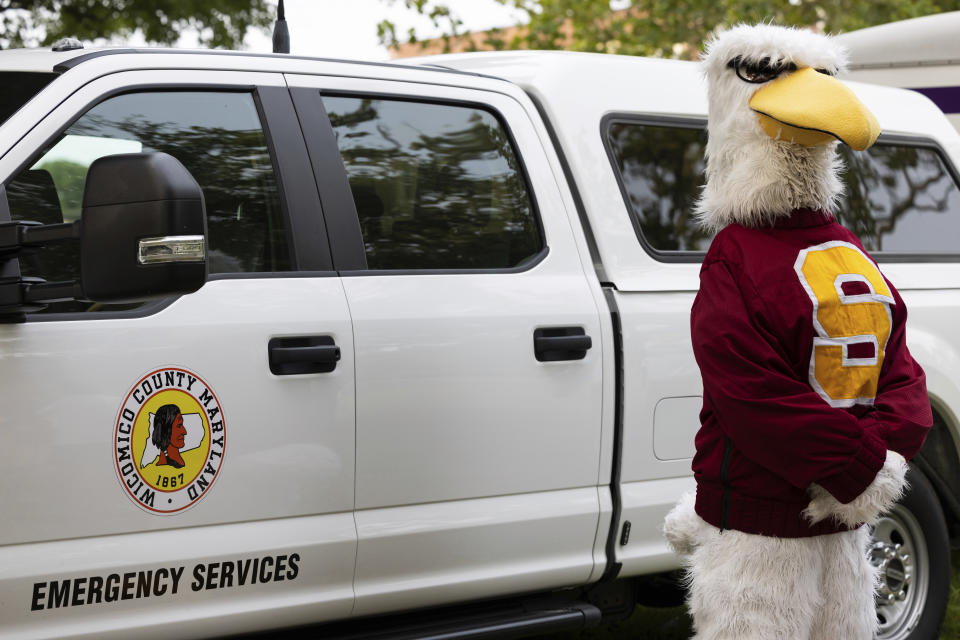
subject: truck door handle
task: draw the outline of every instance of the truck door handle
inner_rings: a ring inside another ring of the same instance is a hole
[[[276,375],[287,375],[330,372],[334,370],[341,357],[340,349],[335,343],[331,336],[300,336],[296,337],[273,338],[269,341],[268,348],[269,365],[272,373]]]
[[[570,360],[577,360],[585,358],[587,352],[592,346],[592,338],[586,335],[582,327],[537,328],[534,332],[534,352],[537,360],[543,362]]]

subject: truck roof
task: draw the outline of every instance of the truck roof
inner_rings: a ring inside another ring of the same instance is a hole
[[[870,68],[902,66],[960,64],[960,40],[957,36],[960,31],[960,11],[953,11],[879,25],[839,35],[838,40],[850,50],[850,70]]]
[[[469,80],[467,76],[483,76],[501,79],[521,88],[538,102],[549,119],[562,118],[567,132],[594,136],[597,124],[608,114],[630,114],[654,117],[705,119],[707,111],[706,86],[698,63],[686,61],[561,51],[520,51],[453,54],[405,59],[401,62],[375,62],[325,59],[279,54],[194,49],[102,47],[56,52],[48,48],[0,51],[0,71],[65,72],[75,68],[89,68],[91,77],[125,70],[167,68],[237,70],[241,71],[322,74],[340,74],[348,64],[352,75],[374,77],[414,78],[413,74],[432,72],[430,82],[470,85],[482,84],[489,89],[491,80]],[[850,82],[850,86],[873,111],[885,132],[924,135],[952,143],[957,134],[928,98],[907,90]]]
[[[0,71],[40,72],[63,72],[88,62],[108,57],[124,57],[131,61],[132,56],[148,56],[165,55],[164,67],[214,68],[219,69],[231,67],[252,71],[288,71],[282,62],[296,61],[302,67],[303,62],[328,63],[345,63],[383,67],[424,69],[423,65],[413,67],[410,63],[361,61],[345,59],[333,59],[293,55],[242,51],[156,47],[87,47],[65,51],[53,51],[50,47],[40,48],[0,50]],[[426,67],[435,71],[449,73],[453,70]],[[144,66],[141,62],[130,66],[138,68]],[[243,65],[236,64],[243,59]]]
[[[421,63],[504,78],[520,86],[540,103],[551,118],[562,118],[565,123],[581,122],[592,127],[606,115],[612,113],[705,119],[707,112],[706,85],[699,63],[686,61],[559,51],[513,51],[452,54],[410,59]],[[956,141],[956,133],[938,108],[924,95],[904,89],[847,81],[849,85],[877,117],[885,133],[923,135],[938,139]]]
[[[640,105],[645,113],[656,114],[706,116],[706,87],[697,63],[677,60],[563,51],[510,51],[442,55],[410,59],[422,64],[428,64],[504,78],[519,85],[543,102],[554,104],[565,102],[573,105],[598,105],[610,110],[637,110]]]

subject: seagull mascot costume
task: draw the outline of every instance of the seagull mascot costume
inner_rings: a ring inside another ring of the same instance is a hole
[[[704,63],[709,101],[706,185],[697,208],[701,223],[717,232],[700,271],[701,286],[691,312],[692,343],[703,380],[704,400],[693,465],[698,490],[684,497],[665,519],[664,534],[685,563],[689,583],[688,602],[700,640],[870,640],[876,629],[874,594],[876,572],[868,557],[869,524],[903,495],[908,460],[918,452],[932,423],[924,375],[905,345],[906,306],[853,234],[837,223],[832,213],[842,189],[837,144],[864,151],[880,135],[878,122],[848,87],[833,77],[845,67],[844,51],[828,37],[807,31],[764,24],[732,28],[708,43]]]

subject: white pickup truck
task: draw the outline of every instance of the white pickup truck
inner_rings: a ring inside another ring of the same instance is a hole
[[[0,436],[3,467],[0,497],[0,636],[13,638],[202,637],[329,622],[328,637],[497,637],[589,625],[630,613],[636,602],[669,601],[666,574],[679,566],[659,532],[664,514],[692,481],[690,469],[702,392],[688,337],[688,318],[708,237],[693,223],[690,211],[703,179],[706,100],[698,69],[693,63],[568,53],[479,54],[424,59],[412,65],[359,63],[239,53],[68,49],[0,52]],[[877,606],[884,638],[931,638],[942,617],[948,593],[950,536],[960,534],[960,332],[959,135],[926,97],[900,89],[853,85],[886,131],[870,152],[848,156],[847,196],[838,213],[872,251],[910,306],[909,348],[926,369],[936,425],[914,467],[912,494],[876,526],[874,555],[883,579]]]

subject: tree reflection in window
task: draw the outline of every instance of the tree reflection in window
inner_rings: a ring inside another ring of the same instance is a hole
[[[208,220],[208,262],[211,273],[282,271],[291,269],[288,245],[272,163],[253,98],[249,92],[138,92],[116,96],[95,106],[61,134],[30,167],[7,182],[7,193],[14,220],[39,220],[47,224],[79,218],[87,169],[97,157],[127,151],[163,151],[175,157],[187,168],[203,189]],[[77,246],[52,246],[20,260],[23,275],[43,277],[49,281],[78,279],[80,273]],[[118,305],[96,306],[75,302],[54,303],[48,311],[74,311],[105,308],[118,309]]]
[[[504,129],[493,114],[477,108],[396,100],[325,96],[323,100],[335,133],[356,205],[370,269],[492,269],[514,267],[535,256],[543,246],[520,166]]]
[[[846,193],[836,210],[840,221],[858,235],[867,250],[874,252],[929,253],[960,253],[960,190],[939,153],[934,148],[891,144],[879,144],[862,153],[852,152],[842,144],[839,148],[848,168],[843,177]]]
[[[658,251],[706,251],[713,236],[698,226],[693,216],[694,205],[704,182],[706,134],[704,129],[648,125],[626,122],[612,122],[608,130],[607,139],[626,194],[628,207],[644,238],[651,248]]]
[[[844,145],[837,147],[847,167],[842,176],[846,190],[834,212],[842,223],[858,235],[866,248],[872,252],[923,254],[960,254],[960,189],[939,152],[931,147],[903,142],[880,142],[865,152],[854,152]],[[702,128],[656,125],[633,122],[612,122],[608,130],[607,140],[626,195],[628,208],[646,242],[653,249],[661,252],[706,251],[711,237],[700,230],[693,218],[694,205],[704,183],[706,133]]]

